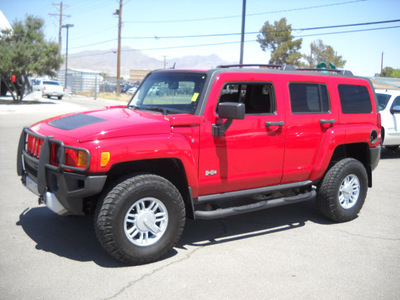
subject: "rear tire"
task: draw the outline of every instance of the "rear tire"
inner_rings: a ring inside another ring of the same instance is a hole
[[[160,259],[174,246],[181,236],[185,222],[185,207],[181,195],[174,185],[164,178],[156,175],[146,175],[140,174],[125,180],[114,187],[97,207],[95,221],[95,229],[98,240],[105,250],[114,258],[126,264],[134,265],[152,262]]]
[[[321,213],[330,219],[336,222],[345,222],[356,218],[364,203],[367,194],[368,184],[367,173],[363,164],[357,160],[352,158],[347,158],[339,161],[329,170],[323,179],[318,191],[317,200],[317,205]]]

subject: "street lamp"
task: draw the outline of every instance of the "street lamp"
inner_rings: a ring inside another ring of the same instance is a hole
[[[66,58],[65,75],[65,84],[64,86],[67,90],[67,78],[68,62],[68,38],[69,28],[75,26],[72,24],[65,24],[67,25],[62,25],[62,28],[66,28],[67,29],[66,42]]]

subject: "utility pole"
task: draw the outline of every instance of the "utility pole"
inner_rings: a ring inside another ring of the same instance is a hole
[[[382,52],[381,59],[381,70],[380,74],[384,73],[383,72],[383,60],[384,52]]]
[[[121,96],[120,95],[121,90],[120,87],[120,75],[121,55],[121,37],[122,17],[122,12],[123,0],[120,0],[119,9],[113,12],[114,15],[118,15],[119,19],[118,24],[118,40],[117,59],[117,97]]]
[[[48,15],[55,16],[59,17],[59,36],[58,41],[59,51],[61,54],[62,40],[62,30],[63,16],[68,17],[70,17],[70,15],[63,15],[63,6],[67,6],[68,7],[70,5],[63,5],[63,4],[62,0],[59,4],[57,3],[52,3],[52,5],[57,6],[59,6],[59,13],[57,14],[51,13]]]
[[[246,6],[246,0],[243,0],[242,13],[242,19],[241,36],[241,41],[240,56],[240,60],[239,64],[243,64],[244,46],[244,42],[245,28],[245,24]]]

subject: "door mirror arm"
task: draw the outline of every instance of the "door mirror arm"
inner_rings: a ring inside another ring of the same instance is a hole
[[[218,106],[218,117],[222,119],[228,119],[222,124],[213,124],[212,127],[212,136],[215,137],[223,136],[232,123],[234,118],[235,119],[244,119],[245,115],[245,107],[244,103],[226,102],[224,103],[220,103]]]

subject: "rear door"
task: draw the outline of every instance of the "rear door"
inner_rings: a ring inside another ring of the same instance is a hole
[[[336,122],[335,115],[331,109],[329,96],[327,87],[324,83],[292,81],[288,83],[287,95],[286,99],[290,100],[287,119],[286,123],[287,127],[286,142],[282,184],[287,183],[303,181],[309,179],[314,168],[315,161],[318,154],[324,133]]]

